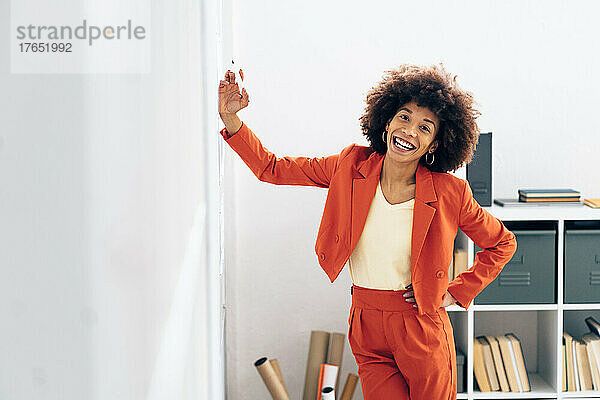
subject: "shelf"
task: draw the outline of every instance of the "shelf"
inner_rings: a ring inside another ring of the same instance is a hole
[[[558,310],[558,304],[518,304],[496,305],[477,305],[475,304],[470,307],[475,311],[531,311],[554,310]]]
[[[591,399],[596,399],[600,398],[600,391],[580,391],[578,392],[562,392],[561,394],[561,398],[578,399],[588,399],[593,398]]]
[[[600,399],[600,391],[562,392],[562,335],[563,329],[575,336],[579,336],[589,331],[583,319],[590,314],[600,321],[600,303],[564,304],[564,250],[565,227],[570,221],[579,220],[600,221],[600,210],[587,207],[552,206],[536,208],[506,208],[495,205],[483,208],[504,222],[510,221],[516,226],[528,226],[527,222],[535,221],[532,225],[539,228],[546,225],[553,225],[556,229],[556,274],[555,278],[556,302],[549,304],[477,304],[477,297],[473,302],[465,314],[457,312],[451,314],[456,344],[466,356],[465,364],[466,386],[467,393],[459,393],[458,399],[536,399],[541,400],[556,399]],[[473,338],[484,334],[495,335],[504,334],[513,331],[522,342],[531,388],[531,392],[482,392],[475,390],[477,386],[473,371]],[[468,251],[469,266],[473,264],[475,253],[474,243],[460,230],[455,242]]]
[[[532,390],[529,392],[500,392],[502,391],[486,392],[474,391],[472,397],[474,399],[524,399],[557,398],[557,394],[551,386],[550,384],[537,374],[532,372],[528,373]]]
[[[596,303],[580,303],[578,304],[562,304],[561,306],[563,310],[600,310],[600,304]]]
[[[541,206],[505,207],[494,204],[494,205],[482,208],[503,221],[516,220],[530,221],[537,220],[595,220],[600,219],[600,209],[594,209],[587,206],[558,206],[554,205],[548,206]]]

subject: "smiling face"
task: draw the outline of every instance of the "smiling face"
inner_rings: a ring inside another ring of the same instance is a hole
[[[400,108],[386,126],[388,134],[386,135],[387,145],[387,156],[402,162],[418,161],[426,152],[433,152],[437,147],[438,143],[435,139],[439,126],[439,120],[437,116],[426,107],[419,107],[413,100]],[[401,144],[407,144],[406,142],[413,146],[410,150],[402,148]]]

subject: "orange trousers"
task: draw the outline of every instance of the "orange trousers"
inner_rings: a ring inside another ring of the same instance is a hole
[[[352,285],[352,303],[349,319],[348,340],[357,364],[364,400],[392,399],[397,400],[455,400],[457,396],[457,378],[456,353],[452,326],[446,309],[441,307],[433,313],[419,315],[417,308],[413,307],[414,302],[407,302],[402,295],[409,290],[398,291],[373,289]]]

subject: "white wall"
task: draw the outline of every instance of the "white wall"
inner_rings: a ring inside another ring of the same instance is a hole
[[[203,34],[201,24],[201,8],[214,12],[206,3],[153,1],[151,30],[152,50],[152,74],[18,75],[9,73],[8,28],[1,37],[0,46],[0,281],[0,399],[199,399],[209,389],[206,348],[206,266],[203,262],[206,239],[204,224],[206,199],[205,136],[202,109],[208,99],[202,100],[203,65],[201,58]],[[3,27],[9,27],[9,0],[1,0],[0,19]],[[212,125],[217,128],[216,110],[213,99]],[[214,48],[207,52],[216,60]]]
[[[359,129],[358,118],[362,113],[367,90],[381,79],[384,70],[402,63],[430,64],[442,61],[462,87],[472,92],[481,105],[480,129],[494,132],[494,197],[516,197],[519,187],[568,187],[581,191],[583,197],[600,197],[598,184],[600,177],[595,150],[600,144],[596,129],[598,74],[600,55],[594,51],[600,31],[595,21],[600,5],[593,1],[383,1],[375,3],[307,0],[300,2],[234,1],[234,50],[243,64],[251,104],[238,115],[257,134],[267,148],[279,156],[292,155],[320,156],[336,153],[351,142],[367,145]],[[227,148],[226,191],[227,353],[228,399],[265,398],[269,396],[252,363],[260,357],[278,358],[291,398],[301,398],[310,330],[315,329],[347,333],[351,281],[346,267],[332,286],[319,266],[313,249],[327,190],[296,186],[276,186],[258,181],[233,151]],[[347,344],[342,372],[343,382],[348,372],[356,372],[355,362]],[[363,398],[358,387],[356,398]]]

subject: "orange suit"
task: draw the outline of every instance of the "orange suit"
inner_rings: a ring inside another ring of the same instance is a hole
[[[417,309],[411,317],[421,322],[435,321],[436,325],[428,325],[431,329],[445,330],[445,347],[450,347],[448,357],[455,364],[455,351],[451,325],[445,308],[441,307],[446,291],[450,292],[463,308],[467,309],[475,297],[496,278],[504,266],[511,259],[517,248],[515,235],[498,219],[482,208],[474,199],[468,182],[448,173],[432,172],[419,162],[416,174],[416,180],[411,249],[411,278]],[[331,281],[335,280],[343,268],[360,238],[380,176],[384,158],[369,147],[352,144],[342,149],[341,153],[323,157],[278,157],[264,147],[254,133],[243,122],[240,130],[230,137],[225,127],[220,133],[227,143],[241,158],[259,180],[278,185],[301,185],[329,188],[315,246],[319,263]],[[449,282],[448,271],[453,257],[454,241],[458,227],[483,250],[476,253],[473,265]],[[373,292],[362,287],[361,294],[373,294],[370,298],[382,297],[387,291]],[[451,365],[454,378],[451,384],[456,388],[455,365]],[[365,351],[365,345],[355,341],[355,345]],[[419,329],[427,329],[425,323],[419,323]],[[431,345],[433,335],[425,335]],[[369,335],[356,335],[367,341]],[[414,392],[410,398],[417,398]]]

